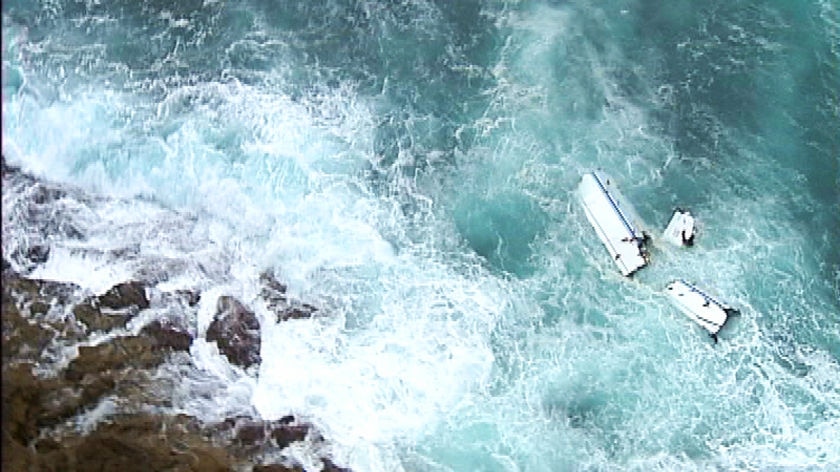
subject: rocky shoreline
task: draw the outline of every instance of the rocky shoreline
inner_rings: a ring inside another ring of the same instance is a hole
[[[260,324],[253,311],[235,297],[224,295],[216,299],[216,314],[206,332],[198,334],[186,316],[161,317],[143,316],[156,303],[166,303],[191,313],[203,294],[190,291],[161,292],[152,281],[126,280],[100,295],[93,295],[71,283],[41,280],[16,271],[3,253],[2,288],[2,433],[2,470],[138,470],[204,471],[208,470],[299,471],[306,470],[347,471],[329,458],[329,443],[314,426],[292,415],[271,422],[252,415],[239,415],[208,422],[189,415],[171,412],[173,378],[156,374],[163,364],[190,365],[190,348],[198,335],[215,344],[231,364],[254,373],[260,362]],[[288,300],[285,286],[267,272],[261,278],[261,296],[279,322],[317,315],[315,306]],[[296,442],[321,452],[305,465],[283,450]],[[17,256],[31,262],[33,267],[49,259],[49,245],[38,245]],[[8,166],[3,162],[4,200],[8,174],[21,172]]]

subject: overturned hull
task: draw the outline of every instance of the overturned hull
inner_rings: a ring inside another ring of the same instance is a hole
[[[629,276],[647,264],[646,238],[633,221],[635,213],[608,177],[600,172],[585,173],[578,188],[579,196],[587,218],[621,272],[625,276]]]
[[[678,308],[687,316],[709,332],[712,338],[717,342],[717,334],[727,321],[730,316],[738,313],[736,309],[722,303],[686,281],[677,280],[670,283],[666,288],[666,293]]]
[[[689,211],[683,210],[678,208],[674,212],[670,221],[663,234],[663,238],[672,244],[679,246],[692,246],[694,242],[695,232],[695,220]]]

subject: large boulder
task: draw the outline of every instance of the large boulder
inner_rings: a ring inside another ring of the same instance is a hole
[[[261,342],[259,328],[259,323],[254,313],[246,308],[241,302],[231,296],[223,296],[218,298],[217,307],[217,312],[206,333],[206,339],[211,342],[216,342],[221,353],[226,356],[232,364],[247,368],[260,363],[261,359],[260,354]]]
[[[139,281],[131,281],[117,284],[99,297],[99,302],[101,306],[115,310],[123,309],[135,306],[141,310],[149,307],[149,300],[146,294],[146,287],[144,283]]]

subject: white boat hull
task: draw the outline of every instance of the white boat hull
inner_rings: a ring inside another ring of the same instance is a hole
[[[676,209],[669,223],[664,232],[663,237],[666,241],[678,246],[692,246],[695,233],[695,218],[687,211]]]
[[[717,334],[727,321],[730,314],[737,311],[718,301],[691,284],[682,280],[676,280],[667,286],[665,292],[678,308],[687,316],[709,332],[715,340]]]
[[[598,172],[584,174],[578,189],[578,193],[587,218],[623,275],[629,276],[647,264],[647,255],[644,234],[638,230],[633,220],[634,212],[617,189],[613,186],[610,179],[602,173]]]

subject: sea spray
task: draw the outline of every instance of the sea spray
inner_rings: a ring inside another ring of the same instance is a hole
[[[59,232],[44,232],[54,256],[35,273],[105,288],[114,277],[143,273],[165,289],[198,289],[209,295],[191,315],[199,333],[209,324],[215,295],[229,294],[251,305],[261,322],[263,362],[255,375],[231,367],[212,345],[198,338],[183,370],[189,379],[175,389],[173,408],[207,420],[253,408],[269,419],[298,414],[326,431],[336,456],[357,470],[693,470],[790,467],[825,469],[838,465],[838,343],[837,146],[836,15],[831,1],[798,8],[730,2],[699,6],[638,1],[598,7],[575,1],[445,5],[432,2],[210,3],[166,7],[148,2],[117,7],[59,2],[4,6],[3,151],[9,161],[41,176],[96,192],[102,200],[80,222],[84,243]],[[651,264],[630,281],[617,274],[572,195],[582,173],[601,167],[612,173],[654,237]],[[700,283],[742,310],[715,346],[668,302],[661,290],[678,276]],[[267,269],[288,285],[288,295],[319,306],[316,317],[278,322],[260,301],[258,279]],[[698,220],[697,244],[688,250],[657,243],[675,206],[689,207]],[[8,231],[4,220],[4,251],[25,245],[25,230]],[[128,261],[107,256],[115,248],[130,248]]]

